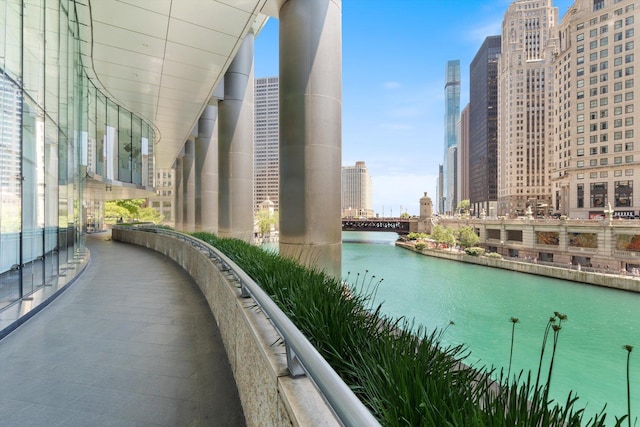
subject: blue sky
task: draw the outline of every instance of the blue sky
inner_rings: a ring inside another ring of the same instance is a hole
[[[511,1],[505,0],[342,0],[343,24],[343,72],[342,165],[354,165],[356,161],[365,161],[373,181],[373,209],[380,214],[419,213],[419,200],[425,191],[435,200],[438,165],[443,162],[444,90],[445,67],[448,60],[457,59],[461,60],[461,110],[469,101],[469,65],[486,36],[499,34],[504,13]],[[257,37],[255,47],[255,77],[278,76],[278,21],[272,18]],[[573,0],[555,0],[561,18]]]

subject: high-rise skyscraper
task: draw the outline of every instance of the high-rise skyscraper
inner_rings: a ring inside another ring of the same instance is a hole
[[[486,38],[471,63],[470,68],[469,134],[469,199],[472,210],[479,214],[483,211],[488,212],[495,212],[498,196],[498,187],[497,183],[498,167],[497,161],[498,155],[497,137],[498,133],[498,60],[501,49],[501,36],[491,36]]]
[[[556,138],[554,142],[554,167],[552,171],[553,195],[553,207],[556,212],[575,218],[603,218],[610,205],[614,217],[632,217],[638,214],[640,204],[634,196],[634,182],[640,175],[640,143],[635,141],[640,132],[640,120],[636,120],[634,104],[635,92],[635,58],[640,56],[640,44],[635,44],[635,19],[638,14],[638,2],[633,0],[576,0],[563,19],[559,29],[559,43],[555,66],[555,84],[557,103],[555,107]]]
[[[342,217],[372,217],[374,214],[372,207],[372,185],[370,177],[364,161],[357,161],[355,166],[342,166]]]
[[[443,174],[443,192],[441,195],[445,213],[452,213],[457,206],[457,149],[458,137],[457,126],[460,114],[460,60],[451,60],[447,62],[446,72],[445,95],[444,138],[445,138],[444,149]]]
[[[553,162],[552,142],[554,137],[553,114],[553,54],[555,48],[558,12],[550,0],[515,0],[508,8],[504,16],[502,26],[502,44],[498,75],[498,167],[498,214],[513,216],[526,214],[528,204],[534,206],[533,210],[547,213],[551,203],[550,169]]]
[[[274,211],[279,211],[279,86],[279,78],[275,77],[255,78],[254,131],[254,214],[259,211],[261,204],[267,199],[274,203]]]
[[[469,172],[469,165],[470,161],[469,154],[469,133],[470,129],[469,124],[469,103],[463,109],[460,115],[460,119],[458,123],[458,132],[459,138],[457,156],[458,154],[458,177],[457,196],[460,201],[469,199],[469,189],[470,185]]]

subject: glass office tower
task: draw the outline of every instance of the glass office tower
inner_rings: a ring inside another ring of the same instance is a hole
[[[457,206],[457,197],[456,193],[457,185],[457,155],[458,133],[457,124],[460,117],[460,60],[451,60],[447,62],[446,72],[445,95],[445,115],[444,119],[445,130],[444,135],[445,139],[444,150],[443,172],[444,186],[443,184],[442,204],[444,208],[444,213],[450,213],[454,211]]]
[[[115,103],[93,84],[84,67],[81,45],[87,42],[76,17],[86,7],[69,0],[52,1],[36,0],[0,0],[0,174],[0,309],[28,295],[56,278],[84,247],[83,236],[88,227],[99,228],[103,227],[102,201],[111,188],[128,185],[132,188],[146,188],[153,173],[152,151],[154,136],[151,127],[138,117]]]

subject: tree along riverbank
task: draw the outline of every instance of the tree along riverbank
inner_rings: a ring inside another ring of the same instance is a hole
[[[546,264],[539,261],[516,259],[495,258],[484,256],[473,256],[462,252],[445,249],[434,249],[426,247],[422,249],[417,249],[413,241],[400,241],[396,241],[396,246],[418,253],[429,256],[490,267],[549,277],[598,286],[640,293],[640,278],[627,275],[585,271],[578,269],[565,268]]]

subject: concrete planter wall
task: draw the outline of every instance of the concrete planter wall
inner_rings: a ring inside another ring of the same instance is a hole
[[[307,376],[291,377],[288,372],[284,347],[279,344],[279,336],[269,321],[251,298],[242,298],[234,277],[219,270],[209,257],[197,249],[170,236],[140,231],[113,228],[112,233],[113,240],[139,245],[160,252],[173,260],[191,275],[202,291],[217,322],[236,382],[248,426],[339,426],[340,424],[320,393]]]

